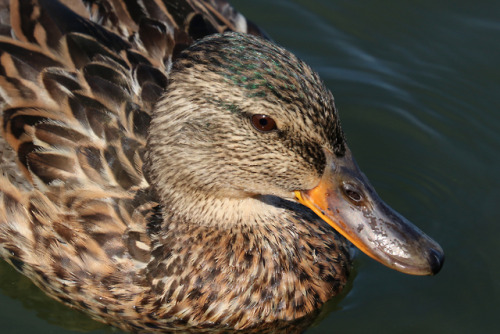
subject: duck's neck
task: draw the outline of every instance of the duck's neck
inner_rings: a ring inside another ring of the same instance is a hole
[[[161,201],[166,204],[164,207],[164,228],[170,228],[174,222],[182,222],[191,226],[202,226],[216,231],[226,231],[236,229],[267,225],[275,218],[283,215],[285,209],[276,204],[283,201],[275,197],[265,196],[253,196],[248,194],[238,193],[234,193],[229,196],[208,196],[203,193],[198,193],[194,190],[179,194],[174,194]]]
[[[345,282],[348,269],[348,259],[345,242],[332,232],[330,228],[319,221],[308,211],[301,211],[297,204],[274,198],[261,198],[230,199],[211,199],[210,203],[198,203],[189,208],[189,216],[166,206],[163,213],[164,220],[154,244],[153,259],[148,266],[152,287],[150,298],[157,298],[156,309],[151,311],[159,318],[177,317],[189,320],[190,325],[229,324],[237,328],[244,328],[255,323],[295,319],[311,313],[341,289]]]

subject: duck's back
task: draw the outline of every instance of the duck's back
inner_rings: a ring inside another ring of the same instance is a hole
[[[200,1],[189,0],[169,1],[97,1],[13,0],[0,2],[0,107],[1,111],[0,170],[0,255],[54,297],[83,309],[93,309],[96,316],[122,312],[123,284],[128,284],[127,298],[132,299],[144,289],[136,280],[149,261],[157,205],[143,173],[144,151],[148,126],[154,105],[168,83],[168,72],[174,58],[194,41],[208,34],[230,30],[261,33],[225,2],[220,0]]]

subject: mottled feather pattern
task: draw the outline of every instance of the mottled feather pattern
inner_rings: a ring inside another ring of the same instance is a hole
[[[347,250],[339,247],[344,247],[337,237],[329,232],[328,226],[320,225],[305,226],[296,224],[296,220],[315,217],[304,217],[288,216],[288,212],[282,209],[282,226],[261,226],[257,228],[250,221],[248,226],[243,222],[223,234],[212,226],[201,226],[192,232],[191,227],[173,214],[168,221],[178,221],[179,225],[170,224],[163,229],[171,228],[184,233],[168,234],[165,239],[154,241],[153,259],[148,266],[154,289],[164,293],[163,299],[168,302],[161,303],[154,311],[160,318],[162,314],[181,318],[182,310],[189,310],[192,306],[192,300],[196,298],[201,307],[189,312],[191,319],[205,318],[214,323],[221,321],[237,328],[251,327],[255,321],[253,313],[259,314],[262,321],[271,322],[275,319],[292,320],[313,312],[329,297],[332,290],[339,290],[344,282],[338,279],[347,269],[343,264],[346,259],[343,255],[333,261],[324,254],[346,254]],[[294,204],[281,202],[276,204],[284,208]],[[197,255],[190,258],[185,252],[192,252]],[[312,286],[310,282],[314,282],[320,286]],[[315,262],[316,266],[311,268],[310,264]],[[275,197],[268,201],[278,201]],[[264,221],[271,218],[261,217]],[[281,246],[287,243],[287,249]],[[222,315],[219,310],[225,309]],[[254,210],[261,210],[258,206]],[[208,243],[210,248],[206,249]]]
[[[0,8],[0,94],[1,109],[0,168],[0,254],[19,271],[28,276],[49,295],[102,321],[130,331],[203,330],[208,327],[246,329],[250,332],[297,332],[313,319],[308,317],[301,325],[280,322],[313,316],[319,307],[343,287],[349,268],[348,244],[312,213],[289,201],[272,196],[233,203],[221,199],[209,203],[198,189],[190,197],[174,194],[164,198],[150,178],[155,175],[154,158],[146,148],[151,120],[156,111],[167,103],[159,100],[167,87],[178,87],[179,82],[171,83],[170,72],[176,58],[183,57],[178,66],[184,66],[195,53],[181,54],[184,49],[206,35],[228,31],[246,32],[266,36],[223,0],[80,1],[12,0],[9,7],[2,1]],[[303,67],[310,82],[287,76],[279,90],[267,85],[260,87],[275,96],[271,100],[253,95],[266,107],[276,103],[276,98],[285,103],[298,100],[297,109],[317,103],[317,95],[324,93],[324,85],[316,92],[319,79],[308,67]],[[223,81],[231,83],[232,91],[211,98],[210,103],[224,109],[238,108],[231,94],[239,98],[242,67],[226,74]],[[189,125],[196,134],[189,146],[239,145],[237,136],[223,143],[207,143],[203,136],[208,123],[216,125],[217,119],[209,117]],[[217,190],[208,177],[205,184],[190,184],[174,164],[162,177],[179,176],[177,187]],[[313,153],[295,152],[297,157],[316,156],[304,162],[304,170],[321,172],[322,157],[316,147],[306,148]],[[323,135],[331,139],[332,150],[341,155],[343,138],[336,120],[324,119],[334,125]],[[240,166],[242,170],[266,163],[251,156],[238,157],[249,164]],[[333,108],[333,99],[329,96],[312,109]],[[184,216],[179,206],[192,209],[191,216]],[[196,215],[203,221],[195,225],[189,223]],[[220,159],[222,150],[216,154],[205,159]],[[206,213],[218,222],[202,220]],[[201,94],[198,98],[207,103],[207,95]],[[299,94],[305,89],[312,99]],[[271,224],[276,216],[280,217],[279,224]],[[228,213],[220,208],[235,206]],[[299,61],[294,58],[280,67]],[[4,16],[6,8],[10,10],[10,17]],[[228,229],[227,221],[235,224]]]

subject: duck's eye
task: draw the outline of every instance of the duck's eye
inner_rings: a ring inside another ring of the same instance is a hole
[[[264,132],[269,132],[274,130],[277,128],[276,123],[273,118],[269,116],[261,114],[254,114],[256,115],[252,115],[251,120],[253,126],[258,130]]]

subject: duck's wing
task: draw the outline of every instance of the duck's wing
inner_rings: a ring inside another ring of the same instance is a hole
[[[206,34],[228,30],[248,31],[249,24],[224,1],[158,1],[71,1],[41,0],[12,0],[10,4],[10,17],[4,16],[5,1],[0,1],[0,100],[1,112],[0,167],[0,254],[20,270],[37,281],[54,296],[62,300],[74,288],[82,289],[81,295],[100,295],[102,299],[119,300],[118,289],[111,288],[136,275],[149,262],[151,238],[157,212],[153,193],[142,171],[147,131],[153,106],[168,83],[168,69],[176,55],[196,39]],[[85,291],[100,286],[102,291]]]
[[[88,7],[92,19],[116,33],[125,36],[133,34],[143,28],[144,33],[149,32],[148,24],[161,22],[177,30],[178,37],[183,38],[187,41],[200,38],[209,34],[228,31],[238,31],[263,36],[264,32],[238,12],[226,0],[168,0],[138,1],[107,1],[84,0]],[[141,37],[150,37],[143,34]]]

